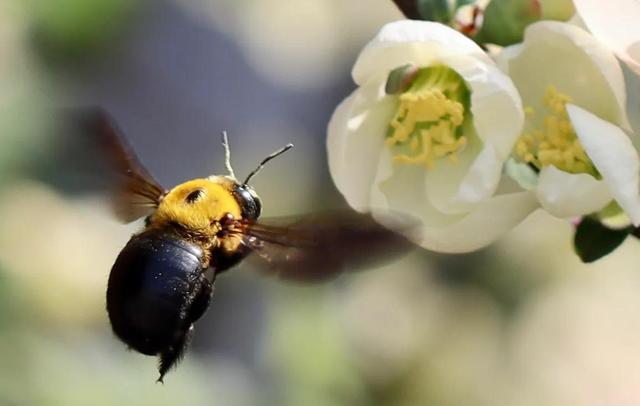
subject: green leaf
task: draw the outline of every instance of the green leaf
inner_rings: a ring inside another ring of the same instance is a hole
[[[457,12],[461,7],[474,4],[482,0],[392,0],[407,18],[417,20],[422,20],[440,22],[444,24],[451,25]]]
[[[418,20],[434,21],[449,24],[453,18],[454,14],[458,7],[474,1],[475,0],[460,0],[456,1],[444,0],[393,0],[394,2],[407,18]]]
[[[605,226],[596,219],[589,217],[585,217],[577,227],[574,237],[574,247],[577,254],[583,262],[590,263],[595,261],[610,253],[618,247],[627,237],[633,231],[632,227],[628,227],[621,229],[612,229]]]

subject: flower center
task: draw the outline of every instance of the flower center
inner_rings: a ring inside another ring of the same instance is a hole
[[[597,176],[597,171],[579,141],[569,119],[565,106],[572,101],[570,97],[558,91],[555,86],[551,85],[546,89],[543,102],[548,114],[543,118],[543,129],[531,125],[531,131],[522,134],[516,144],[516,154],[524,161],[539,169],[551,165],[563,171],[571,173],[587,173]],[[530,124],[536,112],[530,107],[526,107],[525,112]]]
[[[457,153],[465,147],[468,141],[463,132],[463,125],[469,117],[470,93],[462,77],[447,66],[435,66],[420,69],[407,90],[398,96],[399,104],[396,113],[390,122],[386,142],[394,152],[393,162],[423,165],[427,168],[433,168],[436,159],[446,157],[455,164],[458,160]]]

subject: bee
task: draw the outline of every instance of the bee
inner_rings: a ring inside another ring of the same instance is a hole
[[[160,185],[142,165],[108,114],[101,110],[92,110],[90,114],[82,113],[84,128],[98,135],[120,177],[120,186],[114,200],[117,217],[125,223],[145,217],[145,228],[131,237],[117,257],[109,275],[106,297],[106,306],[113,333],[132,350],[159,358],[159,382],[163,381],[165,374],[180,361],[194,332],[194,323],[201,318],[211,303],[216,278],[251,254],[259,268],[286,280],[313,282],[325,280],[348,268],[366,267],[377,261],[392,259],[412,248],[412,244],[404,237],[380,225],[367,216],[348,211],[313,214],[288,218],[259,221],[262,211],[262,201],[249,182],[270,160],[283,154],[294,146],[289,144],[267,156],[243,181],[238,181],[231,166],[229,142],[225,132],[222,137],[227,175],[215,175],[187,181],[167,190]],[[407,230],[411,225],[402,218],[400,226]]]

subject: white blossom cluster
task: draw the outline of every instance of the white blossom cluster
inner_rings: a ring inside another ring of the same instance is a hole
[[[527,26],[522,42],[490,53],[456,30],[435,22],[405,20],[389,23],[362,50],[351,73],[358,88],[337,107],[329,123],[327,143],[329,166],[334,182],[352,208],[371,213],[384,223],[384,212],[405,212],[421,221],[420,236],[411,236],[421,247],[442,252],[456,253],[476,250],[491,243],[540,208],[554,216],[573,220],[586,216],[625,225],[640,226],[640,157],[634,144],[633,117],[638,113],[626,99],[640,69],[640,2],[633,0],[618,0],[605,3],[597,0],[574,0],[577,14],[570,22],[540,21]]]

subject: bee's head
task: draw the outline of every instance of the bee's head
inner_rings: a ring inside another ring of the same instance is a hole
[[[240,207],[243,219],[255,220],[260,216],[262,209],[262,203],[260,198],[252,187],[246,184],[241,184],[235,181],[232,191],[235,198]]]
[[[272,153],[265,158],[260,163],[241,183],[237,181],[230,161],[230,150],[226,132],[222,132],[222,141],[225,151],[225,165],[229,173],[229,176],[217,177],[212,178],[222,178],[232,183],[232,192],[241,209],[242,217],[251,220],[255,220],[260,216],[262,209],[262,204],[260,199],[256,192],[249,184],[250,179],[259,172],[264,166],[268,162],[274,158],[282,154],[293,147],[293,144],[288,144],[282,148]]]
[[[165,195],[149,220],[148,224],[177,224],[194,231],[209,229],[212,224],[229,214],[238,219],[256,220],[260,216],[262,209],[261,200],[249,183],[252,177],[261,170],[265,163],[285,152],[294,145],[289,144],[268,156],[240,183],[236,178],[230,165],[230,155],[226,133],[223,133],[223,143],[225,147],[225,164],[230,174],[226,176],[212,176],[202,179],[195,179],[176,186]]]

